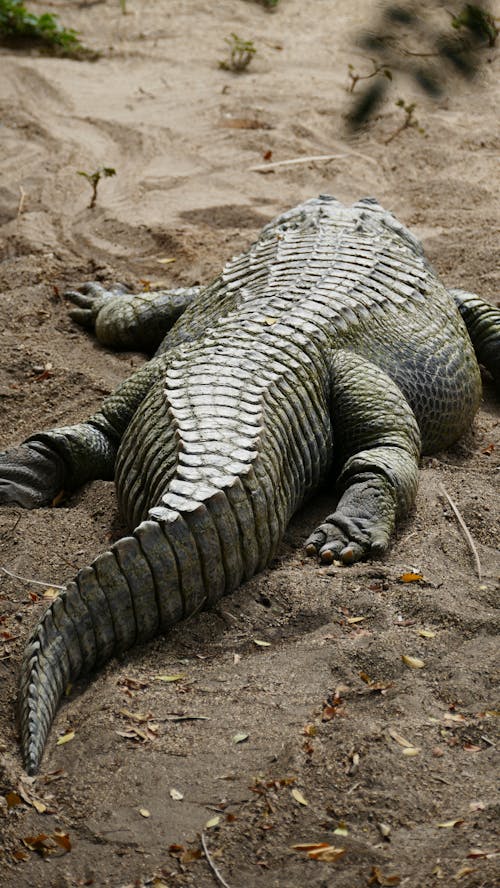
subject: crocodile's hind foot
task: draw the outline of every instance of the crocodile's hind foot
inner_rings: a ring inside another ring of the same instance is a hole
[[[324,521],[307,539],[305,544],[307,555],[318,555],[323,564],[330,564],[334,561],[340,561],[344,564],[350,564],[368,558],[378,558],[387,550],[393,527],[393,506],[392,497],[387,495],[384,482],[379,478],[371,478],[351,487],[349,495],[349,514],[339,509],[326,517]]]

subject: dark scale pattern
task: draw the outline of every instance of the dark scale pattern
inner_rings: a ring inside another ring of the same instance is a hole
[[[471,420],[480,396],[479,372],[465,323],[478,351],[494,374],[498,369],[500,314],[469,294],[456,293],[454,299],[437,280],[414,236],[374,201],[366,198],[348,209],[326,195],[291,210],[268,225],[247,252],[230,260],[219,277],[206,288],[123,296],[90,284],[70,296],[77,305],[75,319],[95,328],[102,341],[122,345],[157,344],[157,332],[167,330],[182,309],[186,309],[164,338],[154,358],[104,402],[100,411],[86,423],[37,435],[24,447],[0,456],[0,499],[36,506],[64,478],[73,486],[91,478],[115,475],[120,508],[132,531],[82,571],[46,613],[26,650],[20,687],[22,741],[27,769],[36,771],[58,701],[68,681],[138,641],[145,640],[217,600],[269,563],[296,508],[326,479],[333,464],[340,477],[341,497],[336,510],[309,538],[307,548],[327,561],[336,556],[347,562],[385,551],[397,517],[406,513],[415,496],[419,451],[444,446],[459,435]]]

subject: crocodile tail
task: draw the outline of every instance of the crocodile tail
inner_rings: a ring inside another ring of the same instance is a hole
[[[48,608],[36,628],[25,651],[19,687],[19,714],[24,762],[29,774],[38,770],[46,740],[59,702],[69,684],[118,653],[150,639],[236,588],[271,558],[283,527],[277,527],[272,541],[268,533],[256,533],[255,520],[260,517],[259,525],[267,526],[259,484],[250,472],[243,484],[240,478],[233,478],[225,489],[206,488],[196,500],[178,496],[182,511],[161,505],[150,511],[148,520],[143,521],[130,536],[124,537],[80,571]]]

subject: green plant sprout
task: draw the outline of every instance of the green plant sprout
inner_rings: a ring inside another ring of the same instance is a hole
[[[400,98],[395,102],[396,106],[401,108],[404,112],[405,116],[403,121],[384,141],[384,145],[388,145],[392,141],[404,131],[409,128],[417,128],[422,135],[425,131],[419,124],[418,120],[414,116],[414,112],[416,107],[416,103],[405,103],[404,99]]]
[[[116,175],[116,169],[108,167],[104,167],[98,169],[92,173],[88,173],[84,171],[77,171],[77,174],[85,178],[89,183],[92,189],[92,194],[88,209],[92,209],[96,206],[97,196],[97,191],[100,180],[104,177],[110,177]]]
[[[228,45],[230,49],[230,53],[229,60],[219,61],[219,67],[224,70],[229,70],[238,73],[240,73],[246,69],[257,51],[252,41],[243,40],[234,33],[224,40]]]
[[[39,16],[29,13],[20,0],[0,0],[0,41],[9,45],[14,46],[21,44],[40,44],[46,50],[58,55],[79,57],[92,55],[91,51],[85,48],[81,43],[76,30],[64,28],[59,22],[57,16],[49,13],[44,13]]]

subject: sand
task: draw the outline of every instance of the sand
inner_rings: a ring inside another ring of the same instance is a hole
[[[272,566],[210,612],[200,614],[165,637],[128,654],[70,692],[55,721],[38,779],[23,775],[15,723],[16,682],[23,645],[47,603],[44,587],[0,576],[0,861],[4,886],[211,886],[218,883],[199,842],[202,830],[211,860],[231,888],[390,885],[495,885],[493,760],[496,722],[494,604],[499,572],[498,460],[500,449],[498,400],[486,378],[483,402],[471,432],[452,449],[423,460],[417,505],[385,559],[348,569],[324,568],[305,558],[301,542],[332,506],[326,490],[296,517]],[[445,283],[472,289],[495,303],[499,297],[498,245],[499,49],[490,49],[480,77],[433,104],[399,80],[372,127],[354,140],[347,139],[341,118],[347,107],[348,63],[370,70],[352,46],[352,36],[368,17],[372,4],[283,1],[274,15],[253,1],[129,0],[127,16],[110,0],[98,4],[30,2],[31,9],[54,11],[102,56],[82,62],[1,48],[0,260],[1,400],[0,448],[18,442],[35,430],[81,420],[145,357],[134,353],[112,354],[68,319],[64,288],[83,280],[171,286],[207,281],[278,212],[323,191],[349,203],[366,194],[375,196],[417,234]],[[52,510],[0,509],[0,564],[19,575],[61,585],[121,533],[112,484],[98,481]],[[240,76],[220,69],[231,31],[254,42],[258,54]],[[44,860],[23,838],[67,833],[70,843]],[[456,502],[474,539],[482,566],[481,580],[441,485]],[[418,125],[385,144],[403,118],[394,101],[415,101]],[[322,842],[344,851],[329,861],[311,859],[292,845]],[[100,181],[95,209],[88,209],[91,188],[78,171],[89,172],[111,166],[117,175]],[[283,166],[265,174],[250,169],[265,162],[332,154],[334,159]],[[402,655],[422,659],[420,670],[406,667]],[[399,578],[412,569],[424,579],[406,584]],[[75,738],[60,746],[55,741],[70,729]]]

